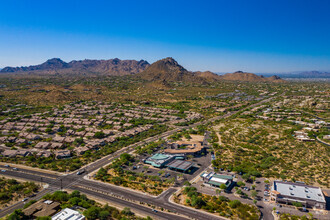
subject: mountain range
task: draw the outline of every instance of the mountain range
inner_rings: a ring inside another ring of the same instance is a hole
[[[115,75],[119,76],[126,75],[135,74],[144,70],[151,65],[146,61],[142,60],[138,61],[134,60],[121,60],[117,58],[113,59],[105,60],[87,60],[72,61],[67,63],[58,58],[54,58],[48,60],[40,65],[36,65],[24,67],[7,67],[3,68],[0,72],[3,73],[18,73],[41,74],[92,74],[111,75]]]
[[[179,64],[177,61],[170,57],[156,61],[150,65],[147,61],[143,60],[138,61],[134,60],[121,60],[117,58],[106,60],[84,60],[65,62],[58,58],[50,59],[40,65],[36,65],[24,67],[6,67],[0,70],[0,73],[13,74],[11,73],[22,74],[57,75],[61,74],[80,75],[87,75],[91,74],[120,76],[129,75],[143,79],[147,81],[158,82],[175,82],[206,83],[225,80],[230,81],[266,82],[285,82],[277,76],[264,77],[251,73],[247,73],[240,71],[233,73],[228,73],[223,75],[219,75],[209,71],[202,72],[200,71],[195,72],[189,71]]]
[[[330,71],[317,71],[313,70],[315,71],[298,71],[286,73],[277,74],[283,78],[330,78]]]

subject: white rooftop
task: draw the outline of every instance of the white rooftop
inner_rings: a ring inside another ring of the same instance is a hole
[[[61,211],[53,216],[52,215],[52,220],[84,220],[85,218],[85,216],[84,216],[77,211],[73,210],[69,208],[66,208]]]
[[[310,186],[300,183],[295,183],[278,181],[274,181],[272,188],[272,190],[274,190],[280,193],[281,195],[294,197],[302,199],[307,199],[316,201],[321,202],[325,202],[325,199],[323,194],[320,188],[318,187]]]
[[[223,184],[227,183],[228,180],[227,179],[223,179],[215,177],[211,177],[209,181],[219,182],[220,183],[225,183]]]

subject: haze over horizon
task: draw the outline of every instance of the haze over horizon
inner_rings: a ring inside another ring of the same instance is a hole
[[[2,12],[0,16],[0,68],[7,66],[26,66],[40,64],[53,57],[58,57],[67,62],[72,60],[89,59],[112,59],[110,58],[145,60],[151,63],[165,57],[173,57],[186,68],[193,71],[234,72],[238,70],[259,73],[268,73],[317,70],[322,71],[330,71],[330,33],[328,12],[330,8],[330,2],[321,0],[315,1],[256,1],[192,1],[188,4],[184,1],[167,1],[167,3],[150,1],[130,1],[122,2],[100,1],[96,4],[85,1],[65,1],[59,0],[56,4],[37,1],[2,2]]]

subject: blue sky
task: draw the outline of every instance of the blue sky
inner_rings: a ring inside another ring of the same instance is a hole
[[[189,70],[209,70],[217,72],[232,72],[238,70],[263,73],[272,73],[305,70],[330,70],[330,0],[243,0],[193,1],[173,0],[162,1],[158,0],[148,1],[117,1],[74,1],[2,0],[0,4],[1,8],[0,19],[0,67],[39,64],[50,58],[58,57],[66,61],[85,59],[108,59],[117,57],[121,59],[144,59],[150,62],[166,57],[172,57]]]

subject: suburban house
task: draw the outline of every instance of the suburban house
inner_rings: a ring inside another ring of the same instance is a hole
[[[55,153],[55,157],[58,159],[68,158],[71,157],[71,153],[70,150],[62,150],[58,151],[53,152]]]

